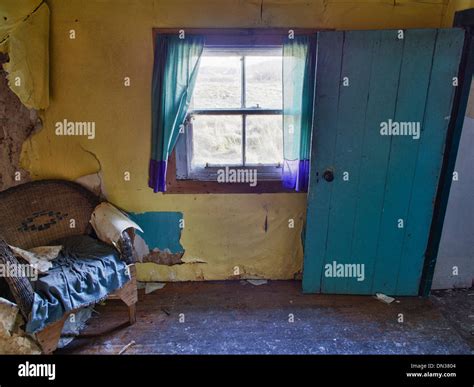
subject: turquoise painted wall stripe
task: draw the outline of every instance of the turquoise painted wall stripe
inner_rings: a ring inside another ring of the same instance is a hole
[[[130,218],[140,226],[144,232],[142,233],[138,231],[137,232],[146,242],[150,250],[157,248],[163,251],[167,249],[172,253],[177,253],[184,252],[184,249],[180,242],[181,233],[180,220],[183,219],[183,214],[179,212],[145,212],[143,213],[129,213]]]

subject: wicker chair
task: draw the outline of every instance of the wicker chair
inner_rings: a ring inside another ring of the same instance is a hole
[[[13,187],[0,193],[0,264],[19,264],[8,244],[25,249],[37,246],[47,245],[53,241],[68,236],[90,234],[94,232],[89,222],[93,210],[100,201],[94,194],[78,184],[59,180],[46,180],[32,182]],[[135,305],[137,301],[136,270],[135,272],[132,243],[133,237],[133,230],[125,230],[118,245],[122,260],[129,264],[131,279],[127,284],[117,291],[109,295],[108,299],[120,299],[129,307],[129,321],[132,325],[135,321]],[[4,277],[8,287],[4,286],[19,307],[20,312],[27,320],[32,307],[34,294],[32,286],[28,279],[24,277]],[[47,326],[35,335],[44,353],[52,353],[57,347],[63,326],[72,311],[64,315],[61,320]]]

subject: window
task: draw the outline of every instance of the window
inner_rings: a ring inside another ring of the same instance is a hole
[[[176,178],[207,181],[216,181],[218,172],[224,167],[255,170],[259,180],[281,180],[283,153],[282,78],[282,46],[271,46],[246,48],[206,46],[203,52],[184,132],[180,135],[176,149]]]

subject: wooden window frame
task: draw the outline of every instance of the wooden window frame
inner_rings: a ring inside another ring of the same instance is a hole
[[[219,170],[226,167],[237,169],[252,170],[256,170],[259,181],[267,180],[282,181],[282,164],[266,165],[257,165],[246,162],[244,165],[232,165],[228,164],[216,165],[209,165],[191,170],[191,155],[194,153],[192,117],[196,115],[236,115],[242,117],[242,128],[243,132],[242,137],[242,146],[243,158],[245,158],[246,146],[245,148],[246,134],[246,116],[251,115],[282,115],[281,109],[235,109],[234,113],[229,113],[232,109],[215,110],[195,110],[188,114],[185,125],[185,133],[179,135],[175,149],[176,151],[176,176],[178,180],[215,181]]]
[[[242,47],[257,46],[273,46],[282,45],[288,38],[288,34],[293,30],[294,36],[309,35],[315,34],[322,29],[279,28],[257,29],[212,28],[208,29],[182,28],[154,28],[152,32],[153,43],[156,39],[157,34],[180,34],[183,30],[186,35],[204,35],[206,40],[206,45],[215,47],[244,46]],[[177,179],[177,162],[182,163],[188,161],[177,160],[176,148],[183,146],[184,141],[179,141],[169,158],[166,179],[167,190],[164,194],[207,194],[214,193],[218,194],[227,193],[233,193],[237,194],[246,193],[297,193],[296,191],[283,187],[281,180],[277,180],[265,179],[265,172],[255,187],[251,187],[248,183],[220,183],[216,181],[181,179]]]

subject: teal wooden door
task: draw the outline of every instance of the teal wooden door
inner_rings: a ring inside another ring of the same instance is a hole
[[[418,291],[428,239],[439,175],[464,38],[464,31],[456,29],[426,30],[325,32],[319,33],[314,120],[311,157],[311,170],[308,199],[303,278],[303,291],[307,293],[372,294],[379,292],[391,295],[417,295]]]

